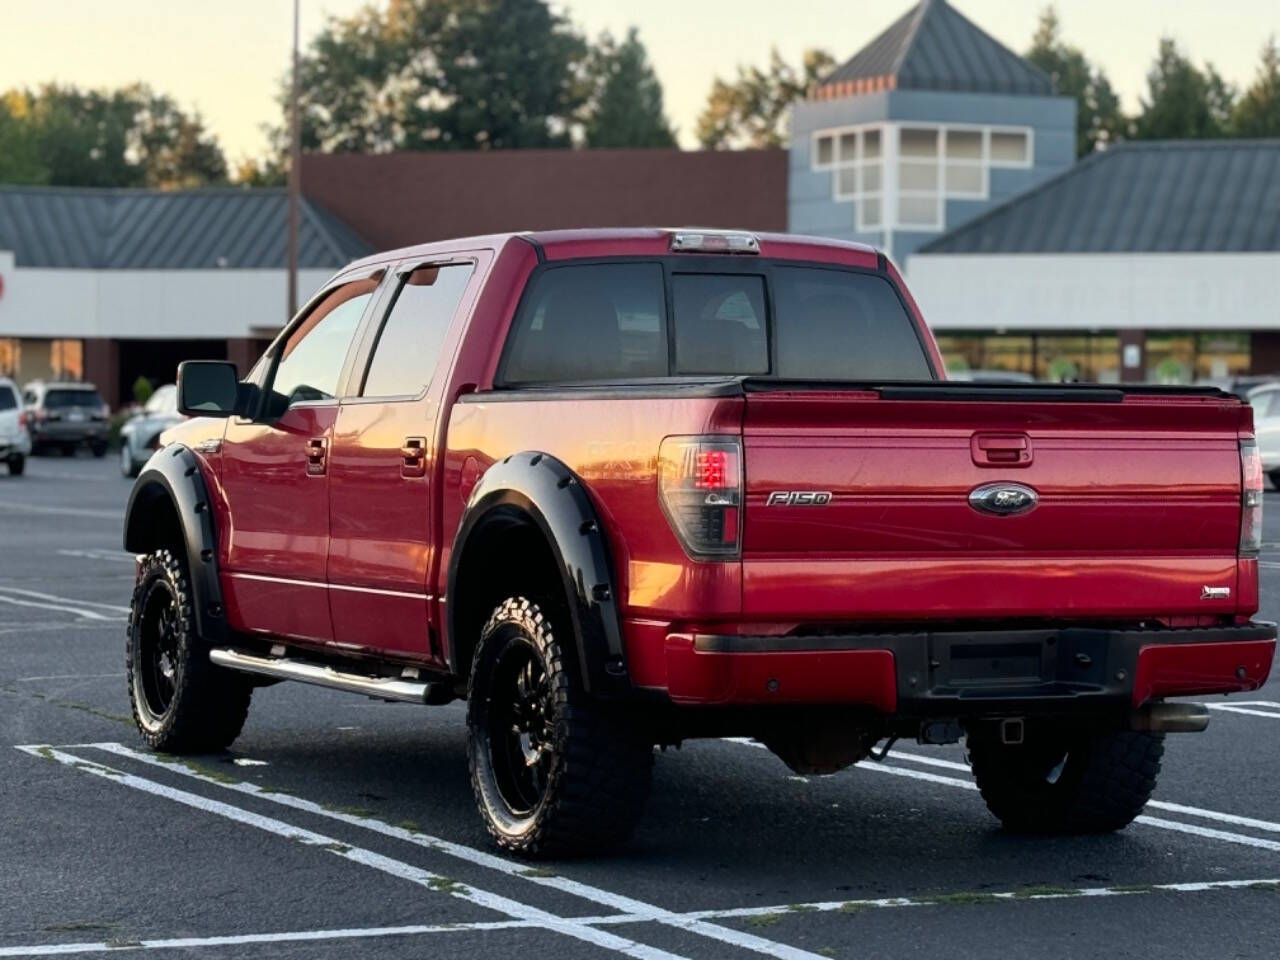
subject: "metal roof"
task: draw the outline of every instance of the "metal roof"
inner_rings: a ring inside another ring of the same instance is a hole
[[[923,0],[817,85],[812,96],[819,100],[855,95],[881,89],[904,89],[1051,96],[1056,92],[1050,77],[967,19],[943,0]]]
[[[181,191],[0,186],[0,249],[13,250],[18,267],[124,269],[285,268],[287,191],[280,189],[223,188]],[[337,218],[303,198],[299,226],[299,267],[304,268],[335,268],[370,252],[370,246]]]
[[[1280,251],[1280,140],[1130,141],[1093,154],[1068,170],[921,247],[919,253],[1038,253]]]

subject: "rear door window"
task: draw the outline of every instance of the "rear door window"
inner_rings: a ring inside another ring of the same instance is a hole
[[[925,380],[934,378],[914,325],[889,281],[875,275],[806,267],[779,267],[774,271],[775,325],[778,376],[785,378],[842,380],[884,379]]]
[[[0,411],[16,409],[17,405],[17,399],[12,389],[6,385],[0,385]]]
[[[362,393],[366,397],[417,396],[429,382],[433,374],[446,333],[465,291],[473,268],[468,264],[420,266],[401,277],[396,296],[376,342]]]
[[[655,263],[630,263],[622,264],[588,264],[547,269],[536,278],[525,297],[512,334],[504,375],[505,383],[514,384],[655,377],[667,375],[666,317],[662,267]]]
[[[672,279],[673,304],[676,333],[676,373],[683,374],[740,375],[767,373],[769,368],[764,283],[762,275],[675,274]]]

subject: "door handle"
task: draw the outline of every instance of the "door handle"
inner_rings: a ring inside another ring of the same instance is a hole
[[[426,439],[422,437],[407,437],[399,451],[402,457],[401,470],[401,476],[412,478],[425,476],[426,470]]]
[[[306,471],[309,476],[322,476],[326,473],[327,450],[327,438],[312,438],[307,442],[306,451],[307,464]]]

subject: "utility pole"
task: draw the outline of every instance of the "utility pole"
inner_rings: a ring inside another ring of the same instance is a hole
[[[295,315],[297,308],[298,239],[301,171],[301,138],[299,108],[300,57],[299,42],[300,0],[294,0],[293,41],[290,104],[290,156],[287,180],[288,210],[288,223],[287,230],[288,312],[286,322]]]

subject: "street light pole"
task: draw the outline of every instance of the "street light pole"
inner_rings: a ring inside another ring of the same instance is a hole
[[[288,311],[286,322],[294,316],[297,310],[298,230],[299,226],[301,142],[299,115],[299,68],[300,64],[299,43],[300,0],[294,0],[293,41],[290,101],[290,157],[287,178],[288,210],[288,225],[287,229]]]

